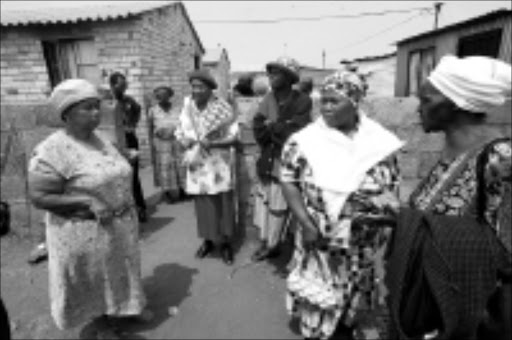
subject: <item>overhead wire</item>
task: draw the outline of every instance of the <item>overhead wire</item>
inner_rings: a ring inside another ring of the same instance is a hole
[[[329,51],[330,52],[336,52],[345,49],[351,48],[362,44],[394,29],[402,25],[411,21],[412,20],[425,14],[423,11],[419,13],[409,17],[406,19],[390,26],[383,30],[380,30],[374,34],[371,35],[364,38],[348,44]]]
[[[285,22],[302,21],[316,21],[328,19],[339,19],[344,18],[348,19],[353,18],[359,18],[369,16],[381,16],[390,14],[411,13],[409,12],[424,11],[432,8],[426,7],[420,7],[418,8],[414,8],[402,10],[389,10],[377,12],[363,12],[355,14],[347,14],[331,15],[311,17],[287,17],[272,19],[265,19],[227,20],[195,20],[194,23],[201,24],[269,24]]]

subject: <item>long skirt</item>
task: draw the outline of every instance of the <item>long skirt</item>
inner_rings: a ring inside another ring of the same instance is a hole
[[[199,195],[195,196],[195,205],[197,221],[198,234],[199,238],[216,242],[227,242],[233,238],[235,231],[235,213],[233,197],[233,192],[229,191],[213,195]]]
[[[289,217],[289,211],[279,183],[272,182],[269,184],[258,183],[255,188],[255,197],[253,215],[253,224],[260,229],[260,238],[269,248],[273,248],[278,245],[281,240],[283,240],[286,234],[286,227]]]
[[[181,188],[185,188],[186,168],[182,163],[181,165],[183,156],[179,143],[175,140],[163,140],[156,138],[154,140],[155,154],[154,173],[155,185],[166,191],[177,191]]]
[[[61,329],[74,328],[102,315],[125,316],[140,314],[147,303],[142,287],[140,268],[140,254],[138,240],[138,225],[136,212],[134,208],[122,216],[114,218],[110,225],[99,225],[96,221],[76,220],[64,220],[53,215],[47,215],[47,240],[49,255],[49,280],[51,307],[51,312],[56,325]]]

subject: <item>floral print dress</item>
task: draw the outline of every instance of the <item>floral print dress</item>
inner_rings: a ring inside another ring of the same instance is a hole
[[[29,172],[35,180],[44,181],[46,186],[63,187],[66,194],[84,194],[109,204],[116,214],[110,225],[101,224],[97,221],[63,217],[48,212],[46,216],[46,231],[49,256],[49,279],[51,312],[57,326],[62,329],[75,327],[103,314],[114,315],[137,315],[141,313],[146,303],[140,278],[140,256],[138,240],[138,220],[131,193],[131,167],[111,143],[96,136],[101,146],[101,150],[82,143],[69,135],[62,129],[51,135],[36,147],[29,164]]]
[[[453,159],[442,159],[433,167],[428,175],[410,196],[410,205],[414,208],[431,211],[437,214],[457,216],[470,215],[476,215],[478,211],[479,199],[483,199],[482,213],[488,225],[492,227],[505,247],[511,252],[512,239],[511,235],[510,200],[512,178],[511,174],[512,150],[510,140],[502,139],[490,144],[483,150],[465,153]],[[482,166],[481,177],[482,185],[480,193],[478,166]]]
[[[384,229],[352,224],[353,218],[358,215],[368,213],[369,198],[387,191],[397,195],[398,187],[398,169],[396,159],[392,157],[379,163],[368,171],[358,190],[350,195],[336,220],[332,220],[327,212],[324,193],[322,189],[304,180],[313,176],[312,169],[307,159],[296,142],[290,139],[284,147],[282,158],[281,182],[298,184],[308,213],[314,221],[321,235],[328,240],[328,248],[316,252],[328,266],[321,268],[308,268],[312,275],[326,276],[330,278],[330,288],[337,292],[340,297],[335,307],[325,308],[311,303],[297,296],[289,290],[287,294],[287,310],[300,320],[301,331],[304,337],[325,339],[331,337],[340,321],[351,326],[356,319],[361,328],[375,333],[381,332],[385,327],[378,324],[382,319],[375,317],[381,309],[382,299],[378,299],[377,279],[375,266],[378,254],[386,243],[389,234]],[[306,253],[303,244],[299,224],[296,231],[294,255],[290,266],[292,271],[303,263]],[[375,207],[370,207],[373,213],[380,213]],[[351,229],[350,236],[344,230]]]
[[[196,144],[184,151],[184,161],[186,168],[186,193],[194,195],[215,195],[233,190],[235,178],[234,174],[235,160],[235,152],[233,148],[212,148],[207,151],[200,148]],[[213,97],[208,103],[205,109],[200,112],[193,100],[188,99],[185,104],[180,117],[180,123],[175,133],[177,140],[181,142],[187,139],[198,141],[205,139],[212,141],[219,141],[237,139],[239,134],[239,126],[231,106],[221,98]]]

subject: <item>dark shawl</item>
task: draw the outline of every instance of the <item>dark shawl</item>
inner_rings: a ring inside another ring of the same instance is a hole
[[[261,151],[260,157],[257,162],[257,169],[258,175],[262,181],[267,181],[272,179],[276,179],[272,172],[275,160],[280,159],[282,148],[289,136],[306,126],[311,120],[310,115],[312,104],[311,98],[307,95],[298,91],[293,90],[290,98],[279,107],[273,91],[266,94],[262,100],[253,120],[253,130],[255,139],[260,147]]]
[[[403,209],[398,218],[398,223],[394,234],[386,267],[386,284],[389,289],[388,301],[393,325],[399,339],[411,339],[418,335],[436,328],[442,328],[438,339],[476,339],[477,329],[485,317],[484,312],[489,298],[496,288],[496,280],[497,270],[501,263],[504,252],[500,252],[501,247],[491,228],[470,217],[443,216],[423,213],[417,210]]]

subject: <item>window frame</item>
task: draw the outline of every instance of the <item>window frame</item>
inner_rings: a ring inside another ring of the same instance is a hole
[[[97,67],[99,77],[98,82],[101,78],[101,71],[98,60],[98,51],[96,47],[96,42],[94,36],[80,36],[78,37],[65,37],[53,39],[41,40],[41,45],[43,49],[43,54],[51,87],[52,89],[65,79],[69,79],[69,77],[80,77],[80,67]],[[81,60],[78,60],[80,52],[76,50],[80,46],[80,42],[90,42],[92,45],[95,63],[88,62],[82,63]],[[74,48],[73,61],[76,75],[68,74],[71,71],[64,71],[64,65],[65,61],[62,56],[62,51],[66,48]]]

